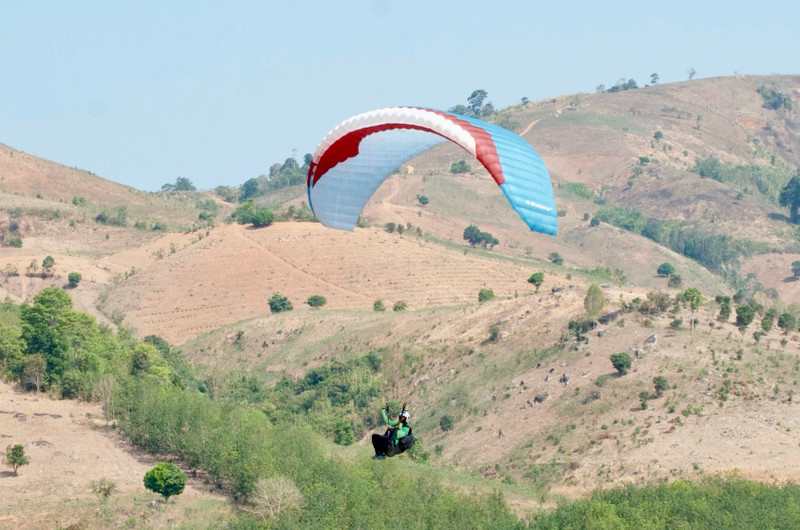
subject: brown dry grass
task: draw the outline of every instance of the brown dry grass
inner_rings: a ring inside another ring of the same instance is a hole
[[[158,462],[156,458],[135,449],[114,429],[106,425],[100,406],[66,400],[52,400],[43,394],[23,393],[0,381],[0,435],[3,453],[8,444],[22,444],[30,463],[20,468],[16,477],[8,470],[0,472],[0,528],[36,529],[79,524],[81,528],[123,527],[132,521],[138,526],[169,528],[193,522],[202,527],[222,521],[231,514],[224,496],[210,494],[201,480],[190,479],[183,494],[163,505],[158,496],[143,487],[143,475]],[[106,505],[91,490],[91,483],[101,479],[111,480],[117,487]]]

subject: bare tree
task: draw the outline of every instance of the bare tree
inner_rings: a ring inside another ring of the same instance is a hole
[[[109,423],[109,415],[112,414],[113,408],[113,394],[115,379],[113,375],[104,375],[98,382],[95,387],[95,393],[100,400],[102,404],[106,425]]]
[[[243,510],[264,520],[275,518],[285,509],[301,509],[304,499],[302,493],[290,479],[280,476],[271,478],[262,478],[257,481],[253,494],[248,498],[248,502],[242,506]]]
[[[47,362],[45,356],[40,353],[36,353],[27,357],[24,362],[24,366],[22,376],[23,383],[28,384],[33,384],[36,388],[36,392],[39,393],[43,385],[44,377],[46,373]]]

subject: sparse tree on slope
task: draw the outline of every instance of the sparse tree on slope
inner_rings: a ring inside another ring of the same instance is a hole
[[[800,169],[797,174],[791,178],[781,191],[779,197],[779,204],[790,209],[790,222],[796,224],[800,221],[800,217],[798,214],[798,208],[800,208]]]
[[[29,464],[29,460],[24,453],[24,447],[20,444],[7,446],[5,458],[4,460],[7,465],[12,468],[14,475],[17,476],[19,467]]]
[[[586,296],[584,300],[584,306],[589,320],[593,322],[597,320],[605,304],[605,299],[600,288],[596,283],[592,283],[589,288]]]
[[[160,462],[153,468],[146,473],[144,477],[144,485],[148,489],[163,496],[167,500],[172,496],[178,495],[183,492],[186,482],[187,477],[178,467],[171,463]]]

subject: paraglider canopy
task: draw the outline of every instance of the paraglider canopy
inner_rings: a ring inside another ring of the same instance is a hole
[[[390,107],[360,114],[341,123],[324,138],[313,155],[307,179],[309,203],[316,217],[326,226],[352,230],[365,204],[381,183],[406,161],[443,141],[451,141],[472,154],[486,169],[502,190],[512,207],[532,230],[553,235],[557,234],[557,213],[549,173],[538,153],[521,137],[501,127],[477,119],[430,109],[406,107]]]

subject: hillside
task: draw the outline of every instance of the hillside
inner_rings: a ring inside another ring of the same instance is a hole
[[[732,472],[748,478],[779,483],[799,480],[797,448],[800,336],[774,329],[759,337],[760,316],[741,333],[732,317],[721,323],[715,297],[742,291],[766,308],[798,313],[800,283],[792,276],[791,263],[800,259],[797,233],[775,195],[800,165],[800,76],[738,76],[659,85],[614,93],[576,94],[501,110],[498,122],[516,130],[538,150],[550,169],[561,215],[558,238],[528,232],[476,160],[468,174],[452,175],[450,165],[466,157],[459,148],[443,144],[415,158],[383,183],[362,213],[367,227],[344,233],[315,223],[279,222],[261,230],[225,222],[235,207],[207,193],[146,193],[0,145],[0,299],[29,300],[45,286],[66,286],[69,272],[80,272],[83,280],[68,292],[76,307],[109,325],[121,324],[139,337],[158,335],[176,347],[209,378],[223,370],[242,370],[271,382],[284,373],[299,378],[311,367],[374,351],[381,352],[386,398],[410,401],[416,429],[437,468],[467,471],[501,487],[519,511],[614,484]],[[692,233],[720,237],[747,250],[714,270],[639,233],[590,219],[614,206]],[[584,317],[584,297],[591,282],[602,286],[607,319],[577,342],[567,325]],[[689,286],[703,292],[695,330],[690,330],[691,309],[672,302],[661,311],[643,312],[641,302],[657,291],[673,297]],[[461,236],[471,223],[501,240],[492,251],[470,248]],[[760,86],[773,86],[796,102],[793,109],[765,109]],[[304,190],[287,189],[258,200],[277,209],[305,201]],[[622,351],[636,358],[630,374],[618,376],[609,356]],[[674,265],[683,285],[672,289],[655,271],[664,261]],[[295,310],[272,314],[267,301],[276,292],[288,297]],[[56,261],[52,277],[25,273],[49,255]],[[49,413],[57,404],[26,399],[27,414]],[[348,458],[366,458],[369,443],[366,437],[344,452]],[[714,158],[719,164],[713,178],[697,174],[697,163]],[[115,225],[98,221],[99,214],[116,215],[124,206],[125,220]],[[665,376],[671,387],[656,398],[653,377]],[[305,303],[311,295],[324,295],[328,303],[316,310]],[[537,270],[546,274],[539,292],[527,280]],[[496,299],[478,304],[479,290],[492,289]],[[388,222],[408,227],[402,234],[383,229]],[[454,420],[452,430],[440,427],[444,415]],[[375,300],[384,301],[386,312],[372,311]],[[391,311],[397,301],[407,302],[407,311]],[[7,246],[13,236],[22,239],[22,248]],[[550,261],[552,252],[563,256],[563,266]],[[113,454],[100,438],[92,442]]]

